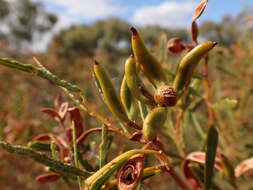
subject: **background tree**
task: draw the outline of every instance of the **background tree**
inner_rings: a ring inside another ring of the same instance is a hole
[[[1,33],[1,38],[9,42],[9,49],[16,53],[20,52],[24,52],[25,50],[30,49],[31,45],[34,41],[42,38],[44,34],[50,31],[57,22],[57,16],[51,13],[48,13],[44,8],[40,2],[34,2],[30,0],[20,0],[12,1],[0,0],[0,20],[2,24],[2,28],[0,29]]]

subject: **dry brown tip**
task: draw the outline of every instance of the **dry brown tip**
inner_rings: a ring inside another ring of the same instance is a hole
[[[94,60],[94,64],[96,65],[100,65],[99,64],[97,60]]]
[[[133,25],[130,29],[132,33],[132,35],[135,35],[133,36],[138,35],[138,33],[136,29],[135,27],[134,29]]]
[[[217,42],[213,42],[213,46],[216,46],[218,43]]]

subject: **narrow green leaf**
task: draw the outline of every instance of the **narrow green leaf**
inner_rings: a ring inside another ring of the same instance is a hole
[[[41,151],[51,151],[50,144],[50,142],[48,141],[32,141],[28,143],[27,146],[36,150]]]
[[[218,143],[218,132],[215,126],[210,126],[207,136],[206,150],[205,167],[205,190],[209,190],[211,188],[212,184],[212,180],[214,171],[214,167],[216,154]]]
[[[31,148],[24,146],[16,145],[12,145],[3,141],[0,141],[0,148],[2,148],[11,153],[15,153],[29,157],[36,161],[41,163],[45,165],[50,167],[55,170],[58,171],[70,174],[77,176],[82,176],[80,177],[86,178],[92,174],[92,173],[80,169],[72,166],[68,164],[62,163],[53,159],[50,158],[44,154],[36,151]]]

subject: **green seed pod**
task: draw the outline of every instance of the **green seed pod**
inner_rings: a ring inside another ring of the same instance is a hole
[[[145,119],[143,124],[143,128],[142,133],[143,131],[143,137],[148,140],[152,140],[156,137],[159,130],[158,129],[163,126],[167,118],[167,108],[161,107],[157,107],[155,108],[149,112]]]
[[[177,72],[175,79],[173,83],[173,86],[178,92],[188,85],[191,78],[196,67],[198,63],[201,59],[203,57],[218,43],[215,42],[207,41],[197,46],[184,56],[180,63],[179,64]]]
[[[106,72],[102,67],[102,66],[98,64],[99,63],[95,61],[95,65],[93,67],[94,74],[99,83],[100,87],[102,91],[103,97],[105,103],[108,107],[111,112],[120,120],[125,123],[129,123],[130,121],[128,118],[127,114],[122,103],[117,95],[115,88]]]
[[[173,87],[166,85],[164,86],[162,86],[158,88],[154,96],[155,102],[161,106],[166,107],[168,107],[175,106],[177,102],[178,95],[176,91]]]
[[[120,91],[120,95],[121,101],[124,107],[128,114],[129,118],[133,119],[135,114],[136,114],[136,102],[133,96],[132,95],[130,90],[128,86],[126,81],[126,77],[124,75],[122,82]]]
[[[138,65],[140,65],[140,67],[141,69],[148,78],[153,85],[155,86],[159,86],[162,84],[166,84],[167,82],[167,80],[166,75],[161,65],[158,61],[148,50],[145,45],[143,40],[141,36],[138,32],[134,27],[131,27],[132,35],[132,49]]]
[[[127,84],[133,96],[138,100],[144,103],[144,104],[153,105],[154,105],[154,102],[152,100],[148,99],[142,95],[139,89],[140,82],[137,74],[136,67],[135,59],[131,56],[126,60],[125,67],[125,75]]]

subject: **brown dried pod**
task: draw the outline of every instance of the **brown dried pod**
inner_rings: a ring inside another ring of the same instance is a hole
[[[197,40],[199,32],[197,23],[194,21],[193,21],[191,25],[191,33],[192,41],[197,44],[198,44],[198,40]]]
[[[205,159],[206,155],[205,152],[193,152],[189,154],[188,154],[186,158],[186,160],[193,161],[195,162],[204,164],[205,163]],[[218,155],[216,155],[215,162],[215,168],[219,170],[223,170],[224,168],[224,164],[222,162],[221,157],[218,153]]]
[[[195,21],[201,16],[205,9],[208,2],[208,0],[201,0],[200,4],[199,2],[197,9],[196,7],[192,20],[193,21]]]
[[[175,54],[177,53],[181,53],[185,48],[184,44],[182,43],[182,39],[177,37],[173,37],[175,38],[170,38],[172,39],[168,40],[167,47],[168,51]]]
[[[137,155],[131,158],[123,165],[121,167],[119,170],[117,178],[118,188],[120,190],[135,190],[141,179],[143,173],[144,165],[144,155],[140,154]]]
[[[166,85],[164,86],[160,86],[162,87],[158,88],[154,96],[155,102],[161,106],[166,107],[175,106],[177,102],[178,97],[178,93],[177,92],[173,87]]]
[[[248,172],[248,171],[253,169],[253,158],[248,158],[250,159],[247,159],[240,163],[235,169],[235,173],[236,177],[239,177],[243,174],[247,172]]]
[[[38,182],[43,183],[48,183],[57,181],[60,177],[61,176],[55,173],[45,173],[47,174],[43,174],[39,176],[37,176],[35,180]]]

